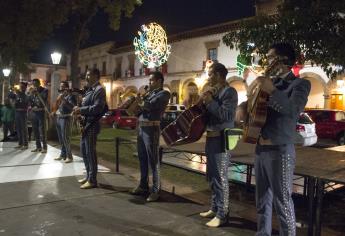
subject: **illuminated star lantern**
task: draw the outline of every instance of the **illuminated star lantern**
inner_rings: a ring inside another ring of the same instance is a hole
[[[151,23],[147,25],[142,25],[141,28],[142,32],[138,31],[139,37],[135,37],[133,43],[135,49],[135,53],[142,64],[143,64],[149,68],[159,67],[166,62],[170,54],[171,46],[167,44],[167,38],[166,33],[160,25],[156,23]]]

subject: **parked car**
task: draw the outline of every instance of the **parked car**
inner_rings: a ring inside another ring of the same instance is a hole
[[[137,117],[133,117],[129,116],[125,109],[111,109],[102,117],[100,121],[102,125],[107,126],[114,128],[128,128],[135,129],[137,125]]]
[[[345,131],[345,115],[344,111],[339,110],[327,109],[308,109],[310,110],[306,110],[306,111],[316,124],[316,132],[318,137],[321,138],[331,139],[336,140],[339,145],[344,145],[345,143],[345,137],[344,139]]]
[[[175,120],[176,120],[179,115],[186,109],[184,105],[176,104],[168,104],[166,108],[164,113],[163,114],[161,122],[161,129],[163,129],[169,124]]]
[[[314,122],[307,113],[303,112],[300,115],[296,125],[296,129],[297,135],[296,142],[301,145],[304,146],[311,146],[317,143],[318,136],[317,136]]]

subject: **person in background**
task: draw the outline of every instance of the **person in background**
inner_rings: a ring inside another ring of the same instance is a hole
[[[23,150],[28,149],[28,143],[27,122],[27,112],[29,104],[29,98],[26,93],[27,86],[27,82],[20,82],[20,87],[19,89],[15,89],[15,92],[9,95],[12,100],[13,98],[15,109],[15,122],[16,130],[18,138],[18,146],[15,148],[19,148]]]
[[[1,109],[1,119],[3,126],[3,132],[4,138],[3,136],[2,142],[10,141],[8,133],[10,130],[10,134],[14,135],[13,123],[14,125],[15,115],[15,110],[11,104],[9,98],[5,99],[5,102]]]
[[[33,79],[32,82],[34,87],[32,91],[32,93],[30,97],[30,101],[33,114],[32,124],[36,142],[36,148],[31,151],[33,152],[39,152],[46,153],[47,151],[46,128],[46,110],[48,95],[48,90],[45,88],[41,86],[40,81],[39,79]],[[43,150],[42,148],[43,145]]]

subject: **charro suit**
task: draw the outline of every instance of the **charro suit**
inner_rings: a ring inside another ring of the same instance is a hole
[[[30,98],[31,99],[32,115],[32,124],[34,132],[36,143],[36,147],[37,149],[41,149],[43,145],[43,149],[47,150],[46,128],[46,113],[45,106],[47,105],[48,93],[48,89],[45,88],[41,86],[39,86],[36,93],[32,94]],[[42,102],[43,100],[44,104]]]
[[[291,72],[283,78],[274,79],[273,83],[276,88],[269,98],[268,107],[267,120],[261,131],[261,136],[256,147],[255,173],[256,177],[256,200],[258,219],[258,228],[257,235],[263,236],[271,235],[272,227],[272,205],[274,205],[280,224],[280,235],[292,236],[296,234],[295,215],[293,201],[291,196],[292,192],[292,187],[293,175],[295,164],[295,155],[294,140],[296,129],[296,124],[300,113],[304,110],[310,90],[311,86],[308,80],[297,78]],[[270,145],[264,145],[266,139],[270,141]],[[262,139],[262,144],[259,143]]]
[[[142,189],[147,190],[149,189],[149,180],[148,171],[150,166],[152,172],[153,180],[152,193],[158,193],[160,189],[160,171],[159,154],[158,152],[159,148],[160,126],[159,122],[160,122],[163,113],[168,103],[170,98],[170,94],[168,91],[161,89],[155,89],[148,95],[144,101],[143,109],[143,113],[139,117],[139,132],[137,140],[138,158],[139,156],[141,174],[140,185],[139,185]]]
[[[100,131],[99,116],[103,114],[104,108],[106,104],[106,93],[105,88],[101,86],[102,85],[98,82],[88,89],[84,97],[81,105],[80,110],[81,115],[85,117],[87,130],[83,134],[81,140],[81,150],[86,170],[86,178],[89,183],[96,185],[97,183],[97,163],[96,146],[97,136]]]
[[[235,112],[238,101],[238,96],[236,90],[231,87],[225,87],[220,91],[206,107],[207,111],[207,133],[205,150],[207,159],[207,176],[212,192],[211,209],[219,219],[226,219],[229,212],[229,196],[228,173],[228,168],[230,160],[230,153],[225,151],[224,140],[222,133],[226,128],[233,128],[234,124]]]

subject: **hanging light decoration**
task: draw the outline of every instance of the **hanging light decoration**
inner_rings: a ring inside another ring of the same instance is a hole
[[[138,31],[139,37],[135,37],[133,43],[135,49],[135,53],[142,64],[143,64],[149,68],[159,67],[166,62],[170,54],[171,46],[167,44],[167,38],[166,33],[160,25],[156,23],[151,23],[147,25],[142,25],[141,28],[142,32]]]

